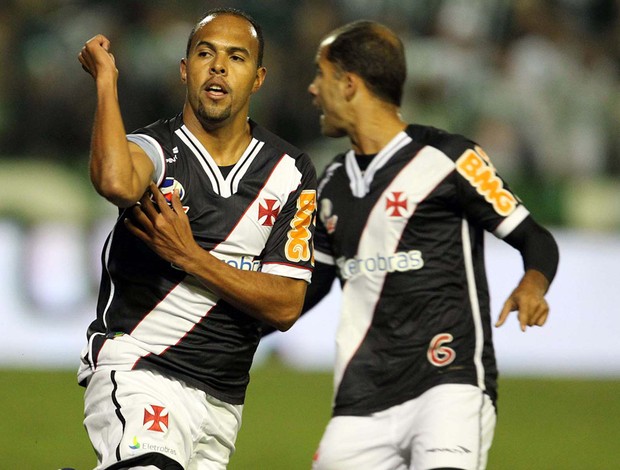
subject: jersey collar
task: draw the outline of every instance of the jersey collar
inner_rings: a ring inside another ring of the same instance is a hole
[[[352,149],[348,151],[345,157],[345,166],[346,172],[350,181],[350,186],[352,193],[355,197],[361,198],[367,195],[370,189],[371,184],[377,171],[381,169],[399,150],[410,143],[412,139],[405,131],[401,131],[374,157],[365,172],[362,172],[356,160],[354,151]]]

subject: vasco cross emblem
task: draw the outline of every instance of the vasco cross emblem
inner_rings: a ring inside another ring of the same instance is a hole
[[[402,217],[404,214],[401,213],[401,209],[405,211],[407,210],[407,201],[406,197],[403,192],[395,191],[391,193],[391,198],[389,195],[386,201],[386,211],[393,210],[389,215],[391,217]]]
[[[262,226],[273,226],[274,223],[280,211],[280,207],[274,207],[278,200],[272,199],[264,199],[265,205],[259,203],[258,213],[258,217],[259,221],[262,221]]]

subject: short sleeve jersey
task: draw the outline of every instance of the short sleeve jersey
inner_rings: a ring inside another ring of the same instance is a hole
[[[196,279],[163,260],[125,228],[123,220],[128,215],[121,209],[117,222],[105,243],[102,255],[103,271],[97,308],[97,317],[88,329],[88,343],[83,352],[78,378],[82,384],[93,371],[104,369],[130,370],[140,368],[153,369],[182,380],[224,401],[235,404],[243,403],[253,357],[260,338],[261,322],[235,308],[217,296]],[[183,207],[189,219],[194,237],[200,246],[232,267],[310,281],[312,270],[316,175],[309,156],[250,120],[252,140],[242,157],[225,176],[204,147],[183,123],[180,115],[171,119],[159,121],[133,133],[156,150],[161,161],[154,166],[161,169],[155,178],[165,197],[169,199],[175,189],[179,190]]]
[[[482,149],[467,139],[426,126],[410,125],[374,157],[363,172],[352,150],[339,155],[326,167],[318,186],[318,215],[315,245],[317,261],[336,265],[342,288],[342,310],[337,336],[334,415],[366,415],[413,399],[432,387],[443,383],[463,383],[478,386],[495,399],[497,372],[491,334],[488,287],[484,267],[483,234],[486,229],[502,239],[512,232],[529,214],[499,175]]]

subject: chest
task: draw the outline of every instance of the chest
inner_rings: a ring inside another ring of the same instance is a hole
[[[454,167],[448,159],[434,159],[432,155],[417,154],[414,158],[397,158],[376,172],[362,194],[356,189],[361,183],[355,182],[344,166],[335,171],[322,190],[319,203],[319,216],[329,239],[332,251],[338,256],[349,257],[360,254],[361,250],[373,252],[391,253],[408,245],[415,246],[433,230],[441,229],[437,225],[448,222],[454,212],[450,202],[454,195],[454,188],[448,177]]]
[[[160,187],[167,197],[171,197],[173,189],[178,189],[195,238],[200,245],[207,249],[234,255],[247,254],[256,256],[261,253],[290,194],[290,179],[285,177],[288,168],[268,153],[259,152],[252,160],[235,166],[227,172],[223,172],[215,165],[207,165],[192,153],[181,149],[174,161],[167,161],[164,180]]]

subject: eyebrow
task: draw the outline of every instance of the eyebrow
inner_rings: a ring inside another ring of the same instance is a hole
[[[249,50],[243,47],[237,46],[229,46],[224,49],[229,53],[242,53],[249,57],[251,57]],[[194,49],[196,49],[202,46],[205,46],[213,50],[219,49],[211,42],[202,40],[197,43]]]

